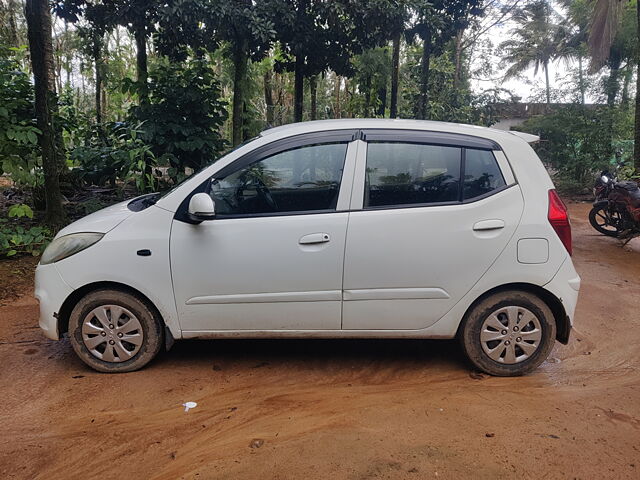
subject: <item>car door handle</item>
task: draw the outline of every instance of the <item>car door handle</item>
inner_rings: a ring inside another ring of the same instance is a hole
[[[305,235],[299,239],[299,244],[312,244],[325,243],[330,241],[330,237],[328,233],[314,233]]]
[[[484,220],[478,222],[473,225],[473,231],[481,231],[494,230],[501,229],[505,227],[505,223],[503,220],[495,219],[488,220]]]

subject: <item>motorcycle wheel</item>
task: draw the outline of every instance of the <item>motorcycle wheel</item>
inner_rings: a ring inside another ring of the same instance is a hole
[[[589,221],[593,228],[602,234],[613,237],[618,237],[621,232],[622,219],[619,212],[615,211],[610,214],[608,210],[604,207],[593,207],[589,213]]]

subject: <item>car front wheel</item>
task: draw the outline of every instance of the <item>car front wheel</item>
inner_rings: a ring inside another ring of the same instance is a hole
[[[497,376],[516,376],[528,373],[538,367],[549,355],[553,347],[556,335],[556,327],[553,315],[548,306],[538,296],[522,291],[505,291],[489,296],[476,305],[465,317],[460,333],[460,338],[464,352],[475,367],[489,374]]]
[[[105,289],[89,293],[79,301],[71,313],[69,321],[69,335],[72,346],[77,355],[89,366],[97,371],[111,373],[128,372],[140,369],[153,359],[160,351],[163,340],[162,322],[154,310],[145,300],[127,292],[109,289]]]

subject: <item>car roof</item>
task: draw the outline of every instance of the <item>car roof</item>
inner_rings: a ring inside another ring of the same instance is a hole
[[[474,125],[422,120],[366,118],[362,119],[342,119],[320,120],[294,123],[271,128],[263,131],[259,136],[264,137],[272,137],[283,138],[304,133],[333,130],[354,129],[387,129],[418,130],[453,133],[468,135],[495,140],[513,140],[514,135],[528,142],[536,141],[539,137],[519,132],[512,132]]]
[[[211,169],[223,169],[242,156],[251,152],[256,149],[286,138],[309,133],[343,130],[378,129],[392,129],[412,131],[438,132],[471,136],[492,141],[502,149],[518,152],[514,157],[521,158],[529,156],[522,147],[528,148],[527,141],[522,135],[516,135],[511,132],[473,125],[460,124],[432,121],[397,119],[334,119],[294,123],[276,127],[264,131],[252,141],[240,146],[227,154],[214,164],[191,176],[189,180],[160,199],[156,206],[172,211],[176,211],[185,194],[186,190],[193,189],[193,185],[198,185],[211,175]]]

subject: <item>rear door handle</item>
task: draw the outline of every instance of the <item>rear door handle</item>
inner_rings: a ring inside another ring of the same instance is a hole
[[[498,219],[491,219],[489,220],[485,220],[477,222],[473,226],[473,231],[481,231],[494,230],[501,229],[505,227],[505,221]]]
[[[330,237],[328,233],[314,233],[305,235],[299,239],[299,244],[312,244],[325,243],[330,241]]]

